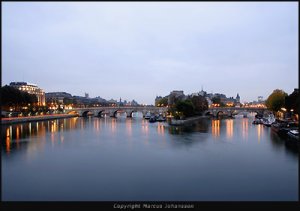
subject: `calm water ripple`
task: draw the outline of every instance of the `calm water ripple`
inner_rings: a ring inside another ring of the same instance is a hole
[[[161,200],[186,201],[274,201],[283,200],[294,201],[298,200],[298,153],[287,147],[281,139],[268,128],[261,125],[251,125],[253,118],[243,118],[216,120],[203,119],[197,124],[191,127],[171,127],[166,123],[151,123],[141,118],[77,118],[73,118],[2,126],[2,200],[65,201],[106,201],[113,200],[156,201]]]

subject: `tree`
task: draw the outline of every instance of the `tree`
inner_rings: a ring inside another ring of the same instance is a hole
[[[175,105],[176,110],[177,112],[181,112],[184,116],[188,117],[194,115],[195,111],[195,107],[192,102],[192,101],[188,99],[183,101],[181,100],[177,101]]]
[[[221,101],[220,97],[213,97],[212,100],[213,103],[216,104],[220,104],[221,102]]]
[[[285,101],[285,105],[288,110],[294,109],[294,113],[299,114],[300,100],[300,98],[299,93],[297,89],[295,89],[293,93],[292,93],[288,96],[286,96]]]
[[[36,95],[21,91],[13,87],[9,86],[5,85],[7,86],[1,87],[0,91],[1,101],[1,106],[15,106],[17,107],[35,103],[38,102]]]
[[[158,101],[158,105],[159,104],[162,106],[167,106],[168,104],[168,98],[166,97],[164,97]]]
[[[208,103],[205,97],[201,96],[194,96],[190,98],[190,99],[193,104],[195,109],[195,113],[198,114],[199,114],[208,109]]]
[[[270,94],[266,101],[266,105],[269,110],[276,112],[280,110],[281,108],[285,106],[285,97],[287,97],[287,93],[282,90],[277,89],[273,91],[271,95]]]
[[[218,95],[217,97],[213,97],[212,100],[212,101],[214,104],[218,104],[222,107],[226,106],[225,105],[222,101],[221,103],[221,99]]]

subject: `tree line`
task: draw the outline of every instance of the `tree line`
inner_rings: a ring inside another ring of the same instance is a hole
[[[280,110],[283,108],[287,109],[287,111],[289,111],[294,110],[292,111],[296,114],[299,114],[300,101],[300,97],[298,91],[298,89],[295,89],[294,92],[289,95],[285,92],[283,90],[277,89],[270,94],[266,101],[266,105],[269,110],[276,112]]]
[[[38,102],[38,100],[36,95],[27,93],[28,92],[21,91],[18,89],[7,85],[0,88],[0,96],[1,106],[24,106],[29,104],[33,104]]]
[[[184,117],[189,117],[202,114],[202,112],[208,109],[208,103],[205,97],[201,96],[188,96],[185,98],[180,98],[173,96],[172,95],[171,103],[168,102],[168,97],[164,97],[158,101],[158,104],[162,105],[167,106],[169,107],[168,112],[174,116],[174,118],[178,119]]]

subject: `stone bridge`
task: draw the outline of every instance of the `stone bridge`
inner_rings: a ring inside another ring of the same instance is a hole
[[[167,107],[157,107],[147,106],[127,107],[123,106],[125,107],[96,107],[82,108],[78,108],[66,109],[66,113],[71,114],[71,113],[76,114],[80,116],[86,116],[89,114],[100,117],[105,114],[110,116],[111,117],[116,117],[117,113],[126,113],[127,117],[132,117],[133,112],[141,112],[144,118],[147,113],[159,114],[161,113],[165,115],[167,112]]]
[[[258,114],[259,114],[263,115],[265,111],[266,112],[271,112],[264,108],[263,108],[245,107],[213,107],[215,108],[210,108],[204,112],[204,115],[210,115],[214,117],[218,117],[220,115],[225,115],[232,116],[243,113],[254,112]]]

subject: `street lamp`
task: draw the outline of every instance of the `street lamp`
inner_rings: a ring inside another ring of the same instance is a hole
[[[286,109],[285,108],[281,108],[281,110],[286,111]]]
[[[289,110],[291,111],[291,117],[293,121],[293,113],[294,109]]]

